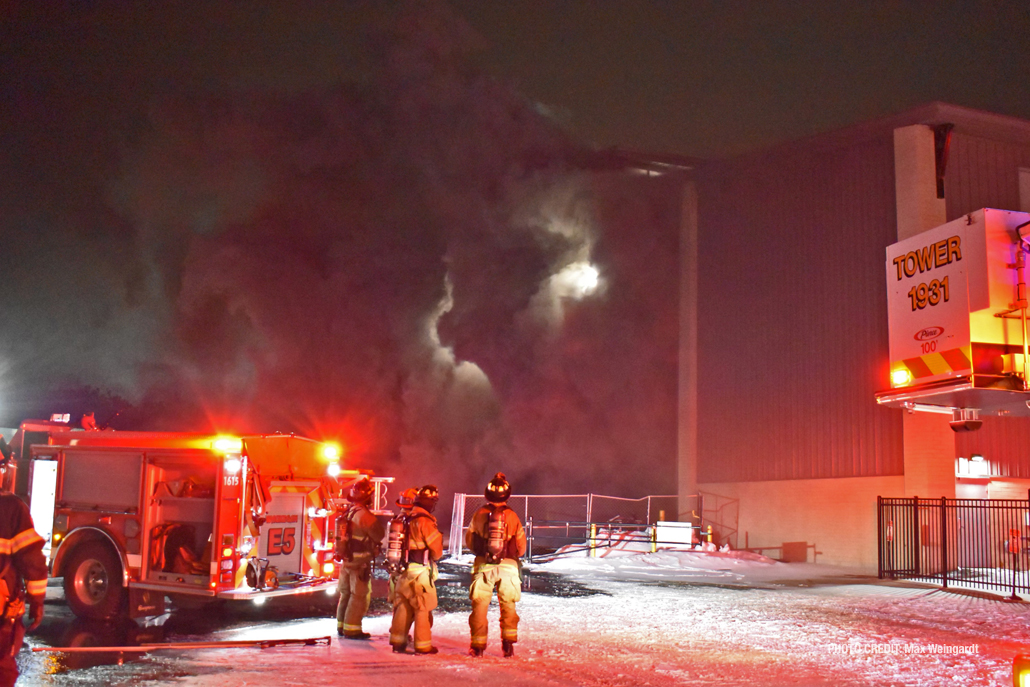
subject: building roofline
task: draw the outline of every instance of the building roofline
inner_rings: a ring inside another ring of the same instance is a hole
[[[670,154],[645,152],[614,147],[590,152],[579,162],[578,166],[596,171],[624,171],[628,170],[659,175],[671,173],[690,173],[704,162],[698,158]]]
[[[729,158],[714,159],[704,164],[748,164],[787,152],[794,153],[808,151],[830,150],[882,137],[892,133],[894,129],[917,124],[932,126],[948,123],[953,124],[955,133],[984,137],[1007,142],[1012,141],[1030,143],[1030,121],[1015,117],[960,106],[938,101],[933,101],[899,113],[799,139],[779,143],[772,146]]]

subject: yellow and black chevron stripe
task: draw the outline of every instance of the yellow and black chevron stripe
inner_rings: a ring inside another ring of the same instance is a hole
[[[912,374],[912,382],[951,373],[972,372],[971,357],[969,347],[965,346],[940,352],[936,352],[895,362],[892,368],[896,370],[906,369]]]

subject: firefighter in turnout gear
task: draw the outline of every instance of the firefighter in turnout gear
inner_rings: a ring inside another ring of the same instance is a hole
[[[436,486],[426,485],[420,489],[408,519],[407,528],[407,546],[403,571],[398,574],[393,599],[394,612],[390,635],[390,642],[395,652],[406,652],[409,630],[414,623],[414,648],[416,654],[434,654],[438,652],[431,642],[432,611],[437,605],[435,582],[437,576],[436,563],[443,555],[443,538],[432,513],[440,497]]]
[[[472,606],[469,622],[471,641],[469,654],[473,656],[482,656],[487,645],[488,633],[487,613],[492,596],[496,589],[500,613],[500,619],[503,653],[506,658],[514,655],[514,645],[518,639],[517,629],[519,618],[516,611],[516,603],[521,599],[521,572],[519,559],[526,553],[526,538],[522,523],[515,512],[506,505],[511,493],[510,486],[503,473],[497,473],[484,490],[487,503],[475,512],[465,536],[466,546],[475,553],[469,596]]]
[[[27,601],[30,619],[29,630],[35,629],[42,622],[47,578],[47,564],[42,552],[44,541],[35,530],[28,507],[20,498],[10,493],[0,493],[0,605],[3,611],[0,622],[0,687],[12,687],[18,676],[16,656],[21,648],[25,629],[22,620]]]
[[[369,639],[371,635],[362,631],[362,620],[370,605],[371,591],[372,563],[378,552],[386,529],[369,508],[373,493],[372,485],[367,478],[361,478],[352,485],[348,498],[350,504],[337,516],[336,531],[336,558],[341,567],[338,584],[339,598],[337,613],[338,634],[347,639]]]

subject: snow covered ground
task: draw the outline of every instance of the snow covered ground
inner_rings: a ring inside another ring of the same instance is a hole
[[[909,583],[880,581],[846,569],[807,564],[786,564],[743,552],[666,552],[621,555],[614,553],[603,558],[568,558],[531,566],[531,584],[557,573],[586,586],[570,596],[525,592],[517,610],[522,618],[516,658],[501,658],[495,608],[491,608],[491,643],[483,660],[468,657],[467,613],[461,611],[437,613],[433,638],[441,653],[428,657],[393,654],[387,642],[390,617],[383,615],[366,619],[364,628],[374,634],[372,642],[337,642],[333,618],[303,619],[271,627],[258,623],[221,634],[217,640],[334,636],[330,647],[210,650],[166,658],[162,677],[146,681],[153,685],[392,685],[404,684],[552,686],[694,685],[985,686],[1010,685],[1013,656],[1030,652],[1030,605],[983,594],[945,592]],[[121,680],[117,667],[107,667],[107,684],[139,684],[138,677]],[[81,684],[67,674],[48,678],[41,685]]]

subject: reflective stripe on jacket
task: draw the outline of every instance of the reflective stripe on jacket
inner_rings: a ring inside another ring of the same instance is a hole
[[[20,498],[10,493],[0,493],[0,568],[9,556],[11,564],[5,576],[9,589],[15,589],[20,579],[24,581],[27,593],[32,597],[41,597],[45,595],[47,580],[47,567],[46,560],[42,552],[45,540],[35,531],[28,507]]]

